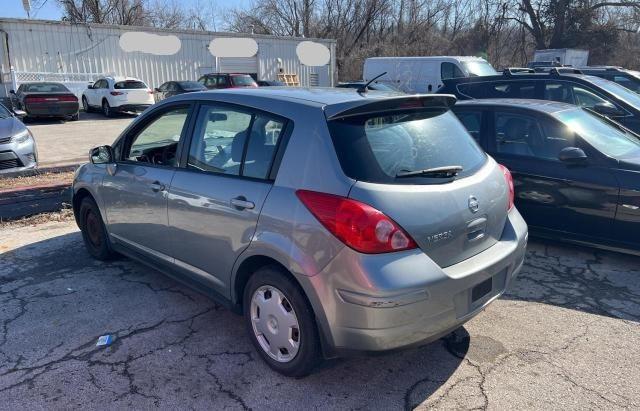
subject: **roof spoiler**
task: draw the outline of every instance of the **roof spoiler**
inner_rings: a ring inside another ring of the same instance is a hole
[[[439,109],[443,111],[449,110],[455,103],[457,99],[454,95],[442,94],[416,94],[378,99],[368,98],[355,102],[352,101],[333,105],[328,105],[325,109],[325,114],[328,120],[332,120],[365,115],[383,112],[388,113],[398,112],[419,111],[426,109]]]

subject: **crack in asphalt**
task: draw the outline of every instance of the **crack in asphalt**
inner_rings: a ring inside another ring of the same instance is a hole
[[[231,366],[240,367],[256,362],[253,351],[222,349],[201,353],[192,350],[206,349],[211,342],[201,343],[202,337],[196,338],[204,329],[195,325],[202,318],[211,323],[214,312],[225,309],[174,282],[130,260],[118,260],[108,263],[93,262],[84,254],[77,233],[68,240],[40,249],[34,244],[3,254],[0,263],[0,385],[0,393],[4,394],[26,387],[32,390],[42,386],[40,381],[55,371],[68,369],[78,362],[87,373],[86,382],[100,392],[105,391],[113,401],[129,401],[128,407],[136,407],[133,399],[138,397],[157,407],[164,405],[163,387],[146,375],[144,364],[166,350],[176,350],[173,362],[196,358],[201,361],[204,379],[212,383],[211,395],[219,394],[244,410],[250,410],[252,401],[242,394],[252,383],[241,376],[229,382],[225,380],[229,358],[233,359]],[[632,327],[637,327],[640,316],[640,292],[630,283],[617,283],[616,275],[640,275],[640,269],[633,268],[629,260],[622,262],[622,274],[611,272],[611,253],[590,252],[584,257],[559,252],[560,248],[544,245],[529,250],[519,282],[502,298],[553,305],[616,319]],[[95,281],[134,286],[131,296],[147,291],[158,296],[163,304],[176,305],[176,300],[162,294],[180,297],[180,310],[163,315],[151,322],[137,321],[107,333],[117,337],[109,347],[95,347],[95,336],[73,346],[67,341],[57,342],[36,356],[11,353],[16,325],[28,315],[34,316],[34,304],[55,305],[71,294],[86,297],[91,290],[85,281]],[[637,400],[615,392],[603,392],[578,378],[554,359],[592,334],[590,327],[601,320],[597,318],[581,325],[579,332],[563,340],[561,344],[551,349],[513,348],[492,358],[490,362],[476,360],[468,354],[469,344],[481,344],[482,338],[448,337],[440,341],[451,360],[443,360],[468,370],[473,374],[462,377],[447,375],[439,378],[429,369],[419,373],[412,381],[407,378],[398,401],[406,409],[413,409],[423,402],[430,407],[442,406],[461,387],[469,386],[478,392],[479,409],[487,409],[492,403],[487,381],[497,373],[508,373],[513,359],[529,363],[529,356],[533,354],[554,370],[553,374],[593,399],[590,406],[640,407]],[[118,376],[124,382],[122,391],[110,386],[97,375],[103,368],[112,376]],[[165,338],[146,350],[133,339],[140,335],[143,341],[154,341],[155,331]],[[81,255],[71,261],[60,261],[61,250],[72,255]],[[75,284],[72,290],[60,291],[67,288],[66,283]],[[420,397],[425,392],[430,393],[427,398]],[[62,289],[55,281],[63,281]],[[183,313],[196,308],[196,312]]]

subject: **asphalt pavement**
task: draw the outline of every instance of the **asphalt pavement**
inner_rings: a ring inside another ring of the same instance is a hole
[[[531,241],[524,269],[511,290],[453,335],[423,347],[380,356],[331,360],[306,379],[289,379],[274,373],[262,362],[248,340],[241,318],[155,271],[124,258],[106,264],[90,259],[85,251],[74,222],[0,228],[0,409],[145,409],[159,407],[170,409],[406,409],[416,408],[463,409],[640,409],[640,258],[558,244]],[[96,347],[99,335],[115,335],[113,345]]]

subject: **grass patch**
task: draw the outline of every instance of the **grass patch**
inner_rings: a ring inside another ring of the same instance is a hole
[[[50,172],[28,176],[0,178],[0,190],[22,187],[36,186],[48,184],[72,184],[74,173],[73,171],[67,171],[65,172]]]
[[[0,221],[0,229],[19,227],[32,226],[52,222],[68,222],[74,220],[74,216],[73,211],[70,205],[64,204],[63,208],[58,211],[43,213],[21,218],[20,219],[12,220]]]

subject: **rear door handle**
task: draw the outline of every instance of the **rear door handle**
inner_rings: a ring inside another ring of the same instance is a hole
[[[255,204],[251,201],[247,201],[245,197],[241,196],[237,197],[230,200],[231,205],[238,209],[242,210],[247,209],[251,209],[255,208]]]
[[[153,192],[157,192],[164,191],[165,189],[165,185],[157,181],[155,181],[150,185]]]

